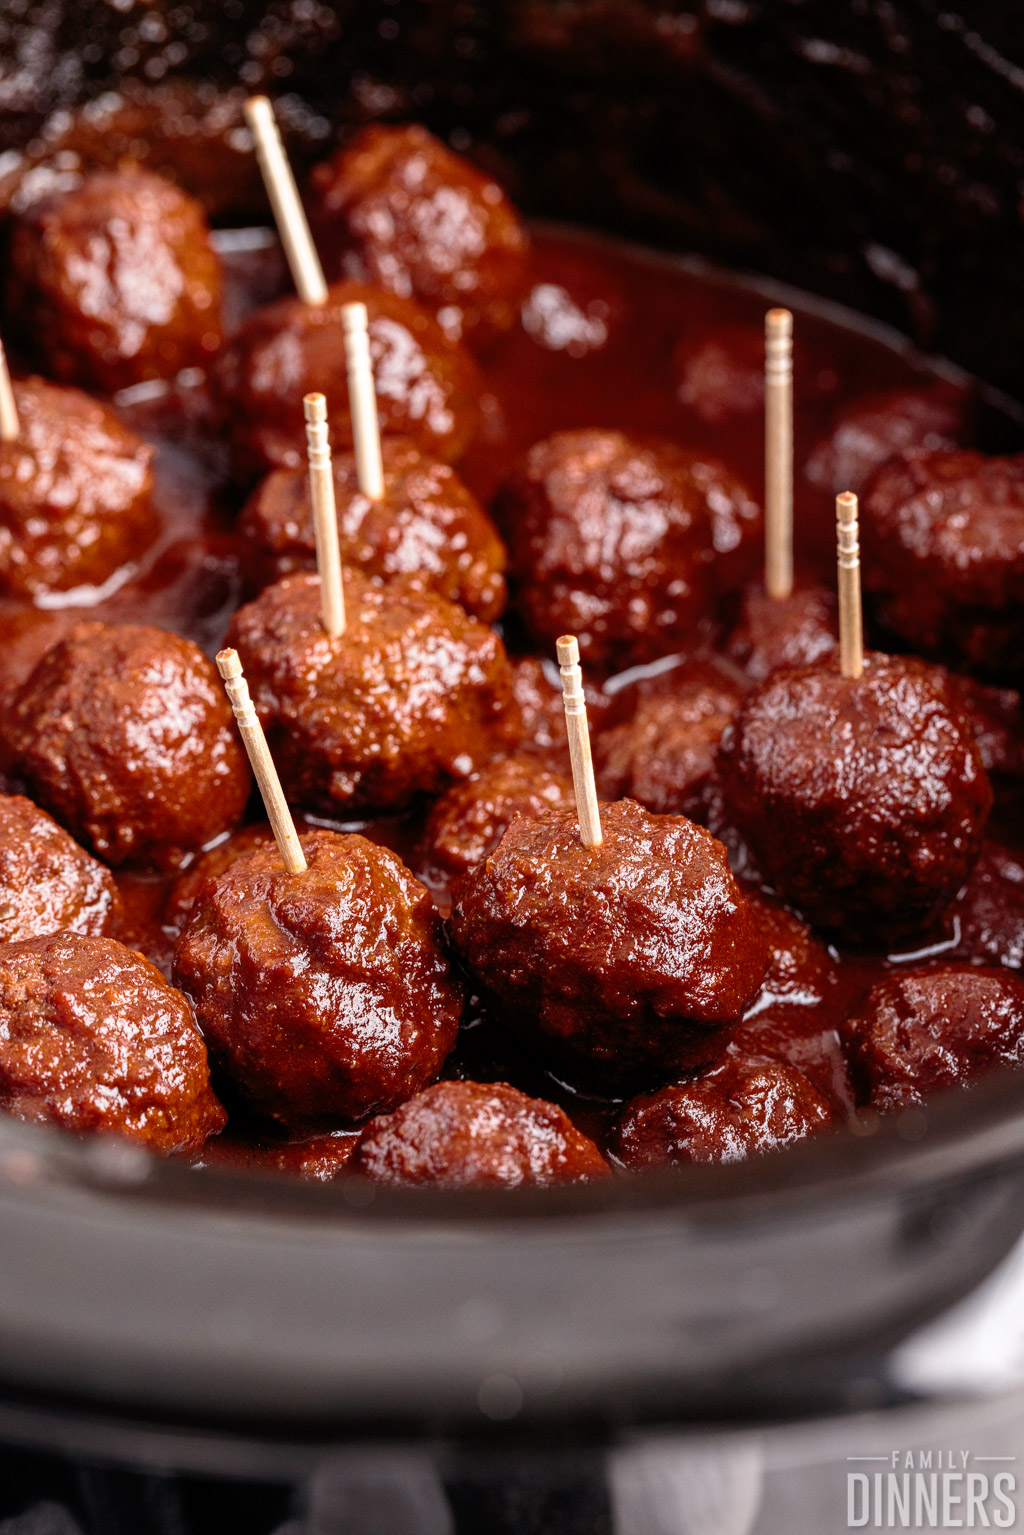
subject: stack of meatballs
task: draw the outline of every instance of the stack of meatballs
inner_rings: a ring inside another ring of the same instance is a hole
[[[871,395],[842,411],[802,468],[808,485],[861,494],[865,582],[877,641],[858,680],[840,673],[833,591],[809,580],[778,600],[759,586],[763,531],[759,499],[730,466],[698,447],[601,428],[556,431],[509,464],[487,510],[456,467],[489,424],[488,362],[518,329],[537,274],[523,223],[496,181],[419,128],[371,125],[310,173],[305,199],[330,288],[322,306],[288,296],[240,307],[227,290],[205,207],[176,180],[135,159],[100,165],[67,154],[26,168],[6,205],[3,318],[19,428],[0,448],[0,1105],[18,1118],[122,1137],[199,1164],[250,1164],[323,1181],[342,1175],[388,1183],[499,1186],[600,1180],[624,1170],[739,1159],[909,1106],[997,1064],[1024,1062],[1024,874],[1011,827],[1024,769],[1019,681],[1024,630],[1024,460],[969,451],[963,398],[940,386]],[[129,426],[128,404],[151,398],[188,433],[193,406],[236,486],[231,544],[242,587],[222,638],[237,650],[300,834],[307,870],[289,875],[251,794],[250,774],[214,664],[192,638],[105,606],[166,536],[152,435]],[[315,388],[328,402],[348,626],[338,638],[323,632],[303,428],[303,394]],[[727,329],[678,350],[679,398],[699,423],[761,409],[759,340]],[[562,633],[577,635],[586,681],[604,841],[581,843],[553,649]],[[352,445],[341,312],[354,299],[366,304],[382,438],[383,497],[362,494]]]

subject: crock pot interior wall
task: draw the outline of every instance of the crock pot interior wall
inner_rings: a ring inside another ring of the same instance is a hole
[[[53,108],[90,98],[126,78],[157,83],[196,78],[299,97],[334,124],[417,117],[493,166],[528,210],[591,223],[787,279],[877,315],[1013,394],[1022,392],[1024,325],[1019,276],[1024,267],[1024,33],[1014,0],[972,0],[964,15],[929,0],[705,0],[703,4],[645,4],[638,0],[419,0],[280,3],[74,0],[11,1],[0,9],[0,54],[10,62],[0,87],[0,142],[20,146]]]

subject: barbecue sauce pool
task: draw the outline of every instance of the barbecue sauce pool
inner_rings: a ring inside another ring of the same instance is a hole
[[[533,230],[532,289],[524,307],[524,324],[481,358],[486,388],[480,434],[457,469],[486,506],[513,460],[538,439],[567,428],[604,427],[669,439],[721,458],[760,498],[763,487],[763,418],[758,381],[764,311],[779,295],[756,280],[732,277],[694,260],[664,257],[582,232],[543,228]],[[139,385],[114,398],[123,419],[157,446],[155,502],[163,531],[135,568],[121,571],[101,590],[52,594],[39,606],[80,610],[82,618],[151,624],[179,631],[213,655],[243,594],[234,524],[245,494],[230,478],[226,436],[202,374],[193,369],[172,382]],[[795,439],[795,541],[799,576],[831,584],[836,570],[832,495],[806,480],[802,467],[839,412],[859,397],[894,389],[938,387],[964,399],[971,442],[988,451],[1009,451],[1024,446],[1024,428],[1000,402],[947,365],[923,357],[892,335],[820,301],[784,296],[796,318]],[[604,1142],[619,1106],[557,1068],[557,1076],[475,1009],[443,1075],[505,1081],[563,1104],[583,1130]],[[225,271],[228,328],[289,287],[280,249],[269,230],[230,230],[215,235]],[[709,420],[687,403],[683,360],[719,337],[740,336],[739,351],[750,359],[725,390],[726,409]],[[167,883],[150,875],[117,874],[127,912],[128,938],[166,970],[174,938],[159,927]],[[829,1037],[855,997],[901,956],[842,955],[835,995],[819,1016],[823,1038]],[[204,1161],[283,1166],[281,1147],[238,1117]],[[408,856],[420,832],[422,814],[346,823]],[[908,960],[955,950],[950,924],[916,944]],[[510,650],[521,649],[513,615],[505,627]],[[1000,825],[996,834],[1017,847],[1018,828]],[[306,818],[312,824],[340,827],[342,823]]]

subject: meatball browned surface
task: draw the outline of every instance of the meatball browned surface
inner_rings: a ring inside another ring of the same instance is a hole
[[[360,836],[319,831],[300,839],[309,867],[300,877],[287,874],[276,847],[256,847],[204,883],[175,954],[174,979],[190,996],[213,1059],[255,1111],[293,1127],[336,1121],[351,1123],[392,1108],[433,1080],[455,1042],[463,1002],[444,950],[441,920],[428,894],[395,855]]]
[[[21,598],[88,585],[101,586],[120,567],[141,555],[153,538],[158,524],[151,502],[153,449],[120,422],[112,410],[76,389],[60,387],[35,378],[13,385],[21,432],[15,441],[0,442],[0,593]]]
[[[798,1069],[770,1056],[730,1056],[718,1067],[693,1080],[666,1087],[632,1101],[624,1111],[610,1146],[614,1156],[629,1169],[662,1168],[678,1164],[733,1162],[754,1155],[786,1147],[829,1128],[839,1119],[835,1105]]]
[[[831,497],[848,490],[860,495],[872,474],[894,455],[906,449],[935,449],[955,446],[964,429],[968,400],[962,391],[950,385],[936,385],[929,388],[887,390],[866,397],[840,410],[829,433],[811,452],[804,471],[810,483]]]
[[[816,926],[841,932],[851,943],[919,930],[956,894],[976,858],[993,796],[969,727],[935,670],[913,660],[868,653],[862,678],[843,678],[835,655],[812,667],[774,672],[747,698],[722,738],[719,766],[727,808],[769,882]]]
[[[577,1129],[562,1109],[544,1100],[533,1098],[507,1084],[448,1081],[429,1087],[389,1115],[376,1118],[363,1130],[352,1160],[352,1169],[380,1183],[412,1185],[431,1184],[452,1187],[513,1187],[585,1182],[608,1177],[611,1171],[595,1144]]]
[[[642,443],[614,430],[561,431],[535,445],[504,485],[494,510],[509,547],[509,563],[519,610],[534,641],[549,650],[562,632],[578,635],[582,659],[605,670],[651,659],[686,645],[721,584],[731,585],[759,540],[761,513],[747,491],[723,465],[669,443]]]
[[[242,817],[250,791],[249,771],[216,670],[196,646],[180,636],[149,627],[83,623],[47,652],[16,695],[3,728],[17,769],[35,799],[108,863],[174,867],[184,852],[199,848]]]
[[[47,652],[82,622],[82,610],[65,609],[47,610],[13,603],[0,608],[0,722],[5,716],[15,695]],[[0,759],[7,750],[3,726],[0,724]]]
[[[601,806],[604,842],[595,848],[582,845],[575,814],[514,819],[492,855],[464,878],[452,916],[452,937],[469,968],[513,1030],[540,1038],[563,1051],[588,1058],[620,1077],[653,1069],[687,1069],[715,1057],[727,1044],[727,1025],[740,1018],[762,983],[768,950],[754,915],[729,870],[724,846],[683,817],[655,816],[629,800]]]
[[[798,585],[787,598],[773,598],[758,584],[746,587],[737,621],[726,646],[727,656],[742,668],[751,681],[761,681],[777,668],[810,665],[829,653],[838,643],[838,605],[835,589],[814,585]]]
[[[188,1003],[143,956],[110,938],[59,933],[0,946],[0,1105],[21,1119],[49,1122],[74,1132],[106,1132],[125,1136],[163,1154],[194,1150],[223,1127],[227,1117],[211,1089],[206,1051]]]
[[[355,571],[345,573],[346,630],[334,640],[322,628],[319,579],[312,575],[291,576],[271,587],[235,615],[227,642],[237,648],[286,791],[303,808],[324,810],[400,808],[418,793],[437,793],[515,743],[521,726],[512,702],[512,678],[503,645],[496,634],[441,597],[396,580],[384,588]]]
[[[798,1005],[782,1005],[749,1014],[736,1030],[729,1047],[729,1054],[740,1058],[759,1057],[777,1060],[803,1074],[842,1117],[849,1117],[856,1109],[846,1052],[841,1042],[834,1010]]]
[[[420,125],[397,126],[377,124],[366,127],[330,161],[313,168],[311,219],[319,247],[331,268],[419,302],[435,313],[445,333],[454,340],[485,343],[515,326],[526,290],[528,241],[515,210],[497,183],[452,151]]]
[[[761,892],[747,891],[747,898],[768,945],[769,955],[768,968],[761,988],[746,1017],[782,1005],[790,1008],[816,1006],[826,1000],[834,991],[838,974],[836,959],[798,915]]]
[[[15,222],[11,238],[7,314],[52,376],[111,393],[146,379],[170,377],[185,367],[205,365],[221,343],[221,273],[201,206],[166,178],[127,162],[116,170],[92,170],[70,189],[45,196],[30,205]]]
[[[274,835],[269,823],[257,823],[240,827],[198,855],[194,861],[175,878],[168,891],[161,915],[164,929],[176,936],[180,935],[189,920],[200,890],[208,879],[217,877],[240,856],[256,848],[273,845]]]
[[[865,586],[876,600],[879,616],[891,630],[923,653],[945,655],[965,666],[990,673],[1021,676],[1024,625],[1024,457],[990,457],[966,451],[905,452],[881,469],[865,492],[861,516]]]
[[[218,364],[219,385],[232,414],[231,427],[237,462],[244,473],[260,473],[277,466],[296,467],[305,463],[306,448],[302,399],[308,391],[321,391],[328,401],[331,444],[337,451],[352,444],[342,317],[343,305],[357,300],[367,306],[369,338],[381,431],[411,438],[422,451],[446,462],[457,462],[476,431],[482,382],[474,361],[461,346],[448,340],[431,314],[412,301],[360,283],[346,282],[331,286],[324,306],[306,305],[296,298],[283,298],[254,314],[222,354]]]
[[[382,441],[385,495],[375,503],[359,491],[354,454],[335,454],[333,464],[342,566],[386,579],[400,575],[465,607],[469,613],[487,623],[498,617],[505,606],[504,548],[490,519],[450,466],[427,456],[406,439],[385,437]],[[243,559],[249,582],[257,590],[287,575],[317,569],[308,470],[297,468],[275,470],[255,489],[244,508],[238,527],[243,540]]]
[[[50,816],[22,796],[0,796],[0,943],[9,943],[63,931],[95,936],[109,934],[117,928],[121,912],[120,900],[109,871],[84,851]]]
[[[859,1100],[882,1112],[920,1103],[924,1097],[940,1088],[970,1079],[999,1064],[1024,1064],[1024,979],[1008,970],[959,964],[941,964],[926,970],[896,973],[873,988],[845,1022],[843,1035]]]

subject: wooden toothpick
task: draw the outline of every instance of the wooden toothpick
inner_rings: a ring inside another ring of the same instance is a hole
[[[0,342],[0,441],[14,441],[20,436],[20,423],[4,348]]]
[[[843,492],[836,497],[837,527],[840,652],[841,671],[845,677],[856,679],[863,674],[863,647],[858,512],[858,497],[850,492]]]
[[[359,490],[371,500],[378,501],[385,495],[376,394],[369,345],[367,310],[364,303],[353,302],[343,305],[342,313],[351,417]]]
[[[772,308],[765,317],[765,536],[766,542],[765,587],[771,598],[788,598],[793,588],[793,418],[792,313],[785,308]]]
[[[307,865],[299,840],[264,733],[251,699],[238,654],[234,649],[225,649],[218,653],[216,662],[226,690],[282,859],[289,874],[296,875],[305,873]]]
[[[311,393],[304,396],[303,402],[306,427],[309,476],[317,564],[321,585],[321,609],[324,628],[330,636],[337,637],[345,632],[346,618],[333,472],[328,434],[326,401],[323,393]]]
[[[271,102],[264,96],[254,96],[246,101],[244,108],[245,119],[253,138],[256,153],[279,233],[299,297],[307,304],[320,306],[326,303],[328,290],[288,159],[285,153]]]
[[[581,840],[584,845],[590,847],[602,845],[603,838],[591,752],[586,706],[581,673],[578,642],[575,636],[567,635],[558,639],[556,644],[562,682],[563,700]]]

